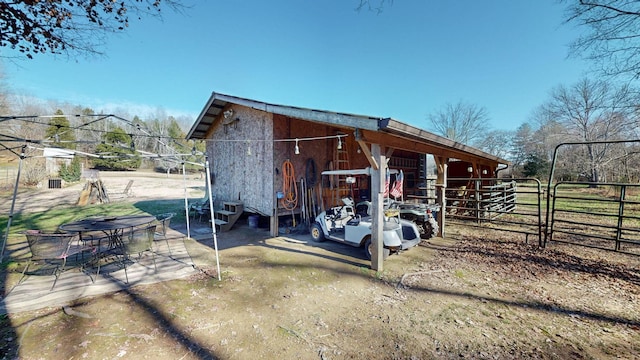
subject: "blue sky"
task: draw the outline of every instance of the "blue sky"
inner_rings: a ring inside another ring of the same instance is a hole
[[[160,108],[170,116],[191,115],[195,120],[213,91],[278,104],[391,118],[428,130],[427,115],[450,103],[464,101],[486,108],[491,120],[490,129],[513,130],[529,119],[532,111],[548,98],[549,90],[560,84],[571,85],[584,76],[588,66],[582,61],[567,58],[569,42],[577,36],[577,30],[562,24],[563,8],[554,0],[441,0],[421,1],[395,0],[380,13],[355,10],[358,0],[295,1],[287,0],[193,1],[183,15],[165,11],[162,22],[152,18],[132,19],[127,33],[110,36],[103,50],[106,57],[87,59],[39,55],[36,59],[4,64],[6,79],[13,91],[43,99],[51,99],[91,107],[97,111],[109,112],[118,107],[130,108],[133,115]]]

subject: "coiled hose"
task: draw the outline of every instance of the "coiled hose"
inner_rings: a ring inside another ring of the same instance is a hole
[[[296,208],[298,200],[298,191],[296,182],[295,177],[295,173],[293,165],[290,160],[286,160],[283,164],[283,192],[284,196],[281,200],[281,205],[287,210],[292,210]]]

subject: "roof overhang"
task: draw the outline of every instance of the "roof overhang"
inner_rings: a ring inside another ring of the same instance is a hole
[[[410,142],[404,146],[405,150],[418,149],[426,145],[428,148],[435,147],[439,149],[431,153],[435,155],[444,156],[461,160],[470,161],[474,158],[480,158],[500,164],[511,164],[506,160],[485,152],[478,149],[429,132],[396,120],[388,118],[380,121],[379,126],[379,132],[385,133],[403,138]],[[403,148],[399,143],[397,148]]]
[[[300,119],[350,128],[358,128],[377,131],[380,118],[310,109],[290,106],[278,105],[213,92],[209,99],[196,121],[187,135],[187,139],[205,139],[208,132],[215,121],[228,105],[235,104],[262,111],[271,113]]]
[[[298,119],[332,125],[353,130],[356,135],[357,140],[369,143],[374,143],[393,148],[422,153],[428,153],[433,155],[496,166],[500,164],[509,164],[510,162],[472,147],[451,140],[393,119],[327,111],[273,104],[213,92],[210,98],[187,135],[187,139],[203,140],[216,124],[216,121],[229,105],[234,104],[262,111]]]

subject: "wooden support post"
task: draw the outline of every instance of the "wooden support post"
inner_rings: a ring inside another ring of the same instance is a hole
[[[434,159],[436,163],[437,172],[436,187],[436,202],[440,205],[441,209],[438,213],[437,220],[439,228],[439,236],[445,237],[445,227],[446,201],[445,196],[447,180],[447,175],[448,163],[449,159],[444,157],[434,156]]]
[[[383,154],[383,148],[377,144],[371,144],[372,158],[379,164],[381,164],[380,168],[372,171],[371,175],[372,217],[371,239],[372,243],[371,268],[377,271],[383,271],[383,221],[383,188],[385,185],[386,158]]]

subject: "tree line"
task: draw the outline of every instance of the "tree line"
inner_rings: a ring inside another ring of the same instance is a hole
[[[560,85],[552,90],[548,101],[536,108],[534,116],[514,131],[486,130],[487,111],[483,107],[462,102],[447,105],[428,116],[433,130],[451,139],[478,147],[490,153],[512,161],[511,175],[543,178],[549,175],[549,164],[558,145],[562,143],[585,143],[560,148],[555,174],[559,179],[572,180],[582,179],[594,182],[607,181],[638,181],[640,167],[635,156],[638,152],[637,143],[616,141],[638,139],[638,90],[630,86],[640,75],[640,63],[636,60],[640,54],[640,13],[637,1],[619,0],[558,0],[565,8],[565,24],[578,25],[584,32],[569,46],[570,55],[592,60],[598,80],[586,78],[572,85]],[[46,54],[64,54],[70,56],[102,54],[100,48],[108,34],[126,31],[131,17],[159,17],[163,8],[180,12],[186,8],[176,0],[126,0],[116,3],[107,0],[87,1],[43,1],[37,2],[20,0],[11,2],[0,2],[0,47],[16,50],[27,59]],[[172,145],[137,135],[109,121],[90,125],[77,123],[78,118],[70,118],[70,129],[79,126],[102,127],[82,143],[83,148],[104,153],[124,152],[128,142],[131,152],[135,148],[156,153],[169,150]],[[134,123],[149,129],[159,138],[166,136],[174,142],[178,133],[177,119],[158,117],[146,120],[134,118]],[[356,10],[382,11],[386,6],[393,6],[393,0],[355,0]],[[58,139],[73,132],[58,133],[66,126],[53,123],[47,133],[33,134]],[[25,124],[7,123],[6,131],[23,134],[38,130]],[[6,95],[0,90],[0,111],[10,114]],[[121,167],[135,166],[135,152],[126,156],[129,162]],[[60,111],[60,119],[77,111]],[[90,115],[92,109],[75,109]],[[101,166],[116,166],[108,161],[102,162]],[[32,104],[26,102],[21,104],[25,110]],[[43,113],[37,111],[23,111],[32,114]],[[91,143],[102,142],[93,149]]]
[[[640,92],[627,84],[619,85],[612,81],[585,78],[571,85],[560,85],[552,89],[547,100],[535,108],[530,119],[512,131],[487,129],[488,116],[485,108],[463,102],[446,106],[430,115],[428,119],[433,130],[446,137],[475,146],[489,153],[511,161],[511,168],[507,172],[516,177],[534,177],[547,180],[554,154],[558,146],[554,175],[554,180],[600,182],[623,182],[640,180],[640,145],[632,140],[638,139],[638,127],[640,123]]]
[[[125,112],[115,115],[97,113],[91,108],[60,103],[45,103],[11,94],[1,90],[0,107],[4,116],[0,133],[0,153],[5,162],[14,160],[24,145],[32,145],[25,148],[25,156],[30,159],[25,165],[24,182],[29,185],[35,185],[49,175],[45,169],[44,160],[40,157],[44,148],[57,148],[74,150],[77,155],[72,164],[65,164],[59,169],[60,175],[68,181],[80,179],[79,168],[89,168],[124,171],[145,168],[166,172],[181,171],[183,159],[187,171],[199,171],[201,167],[190,163],[202,163],[205,146],[203,142],[186,140],[186,131],[193,121],[189,116],[173,117],[160,110],[144,119],[138,116],[129,117]]]

